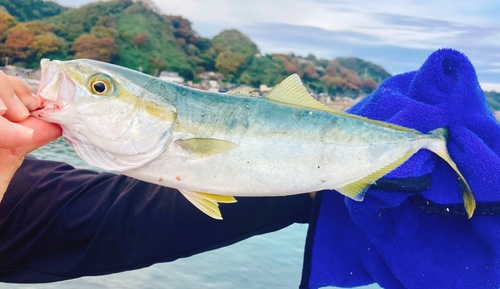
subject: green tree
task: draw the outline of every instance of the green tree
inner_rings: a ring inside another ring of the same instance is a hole
[[[337,58],[336,60],[339,65],[357,73],[362,79],[366,79],[370,78],[379,83],[391,76],[386,70],[379,66],[367,61],[358,58],[352,57],[346,58]]]
[[[101,1],[85,5],[79,8],[65,11],[59,15],[50,18],[45,21],[50,24],[58,25],[60,28],[57,35],[65,38],[70,44],[83,34],[89,34],[92,28],[97,25],[106,26],[105,23],[109,25],[114,21],[108,17],[114,17],[122,12],[135,3],[131,0],[121,0],[119,1],[115,0],[113,1]]]
[[[212,41],[213,46],[217,46],[221,47],[225,50],[229,50],[234,55],[243,56],[244,58],[248,58],[255,55],[259,53],[257,46],[246,36],[240,32],[236,30],[232,29],[233,30],[226,30],[222,32],[213,38]]]
[[[4,6],[9,13],[20,21],[25,22],[23,21],[38,20],[54,16],[59,14],[62,12],[67,10],[67,8],[56,3],[51,1],[35,0],[0,0],[0,6]]]
[[[93,35],[87,34],[83,34],[75,40],[72,50],[76,51],[75,57],[76,59],[80,58],[84,58],[97,60],[105,62],[110,62],[114,57],[118,55],[118,50],[115,44],[115,40],[109,37],[105,38],[98,38]]]
[[[227,76],[236,74],[240,65],[245,61],[244,57],[238,55],[234,55],[231,51],[224,51],[218,55],[215,61],[215,67],[218,71]]]
[[[93,35],[98,38],[115,38],[115,37],[117,33],[115,29],[103,26],[104,25],[97,25],[93,27],[92,27],[90,31],[90,34]]]
[[[49,28],[45,23],[41,21],[35,20],[36,21],[31,21],[18,23],[18,24],[10,29],[9,32],[18,31],[28,31],[34,34],[35,35],[41,35],[46,33],[49,32]]]
[[[362,81],[362,87],[364,92],[366,93],[370,93],[376,89],[378,85],[373,79],[366,79]]]
[[[317,69],[310,63],[309,63],[304,67],[303,72],[303,77],[310,81],[313,81],[320,77],[319,76]]]
[[[163,70],[166,68],[165,64],[163,60],[158,58],[152,58],[154,59],[149,59],[148,62],[151,72],[152,75],[154,76],[158,76],[161,72]]]
[[[31,46],[31,50],[35,59],[34,59],[37,63],[42,58],[52,58],[57,59],[64,58],[64,53],[66,49],[66,45],[63,40],[59,38],[54,34],[50,32],[40,35],[36,36]]]
[[[37,20],[20,23],[10,28],[6,33],[7,36],[2,51],[2,56],[12,58],[14,62],[19,62],[28,67],[37,67],[41,58],[46,57],[53,57],[64,58],[66,47],[65,42],[50,31],[49,27],[43,22]]]
[[[283,80],[287,75],[287,74],[283,66],[282,62],[274,60],[273,56],[267,55],[260,57],[253,57],[252,61],[247,70],[242,73],[243,74],[248,73],[251,79],[251,84],[256,87],[262,84],[265,84],[269,86],[274,86]]]
[[[6,12],[0,12],[0,35],[2,34],[8,29],[12,27],[17,25],[18,23],[16,19],[13,16]]]
[[[15,61],[25,62],[31,53],[31,45],[35,39],[34,33],[24,30],[16,30],[9,33],[6,40],[3,51],[4,56],[7,56],[11,58]]]
[[[133,45],[141,47],[145,45],[147,42],[147,34],[142,33],[140,34],[136,34],[133,39]]]

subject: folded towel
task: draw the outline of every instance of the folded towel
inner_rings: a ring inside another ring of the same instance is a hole
[[[418,71],[397,75],[386,80],[370,95],[350,109],[350,113],[356,114],[413,128],[425,133],[442,126],[449,129],[448,151],[470,186],[478,205],[474,216],[469,220],[465,214],[456,174],[446,163],[429,151],[423,150],[383,178],[395,180],[421,177],[430,174],[432,184],[424,191],[402,192],[390,191],[373,186],[368,190],[362,202],[357,202],[330,191],[319,193],[307,239],[301,288],[319,288],[323,286],[350,287],[376,283],[385,288],[500,288],[500,125],[486,105],[484,93],[479,85],[474,68],[468,59],[461,53],[451,49],[441,49],[431,55]]]

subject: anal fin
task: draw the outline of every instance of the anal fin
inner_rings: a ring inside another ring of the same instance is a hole
[[[336,189],[340,193],[352,199],[359,201],[363,201],[364,194],[369,186],[382,177],[402,164],[419,150],[413,149],[415,150],[411,150],[395,161],[384,167],[358,180],[348,184]]]
[[[179,192],[196,207],[203,212],[212,218],[221,220],[223,219],[219,207],[218,203],[233,203],[237,201],[233,196],[218,195],[200,192],[192,192],[187,190],[179,189]]]

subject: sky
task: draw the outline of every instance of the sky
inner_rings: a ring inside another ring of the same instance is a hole
[[[247,35],[259,48],[262,53],[293,53],[305,56],[310,53],[320,58],[330,59],[353,56],[370,61],[383,67],[392,74],[396,74],[417,70],[432,52],[443,47],[453,48],[465,54],[472,61],[483,89],[500,91],[500,22],[498,18],[500,11],[500,1],[492,0],[459,1],[439,0],[424,0],[420,1],[398,0],[371,1],[366,0],[176,0],[152,0],[165,15],[180,15],[190,20],[194,29],[200,36],[210,38],[227,29],[235,28]],[[55,0],[61,5],[76,7],[94,1],[90,0]]]

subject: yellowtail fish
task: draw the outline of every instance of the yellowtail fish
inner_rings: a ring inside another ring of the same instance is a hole
[[[362,200],[367,187],[406,161],[420,149],[430,150],[442,158],[455,170],[462,185],[464,205],[470,218],[474,212],[475,202],[469,186],[448,153],[446,146],[445,129],[440,129],[424,134],[412,129],[369,119],[334,110],[319,103],[310,96],[297,75],[291,75],[262,98],[197,90],[158,79],[126,68],[90,60],[52,61],[45,59],[41,61],[42,73],[39,95],[44,99],[43,106],[32,114],[36,117],[62,125],[64,137],[82,159],[92,165],[148,182],[178,189],[190,202],[213,218],[222,219],[218,204],[234,202],[234,196],[281,196],[328,189],[333,189],[355,200]]]

